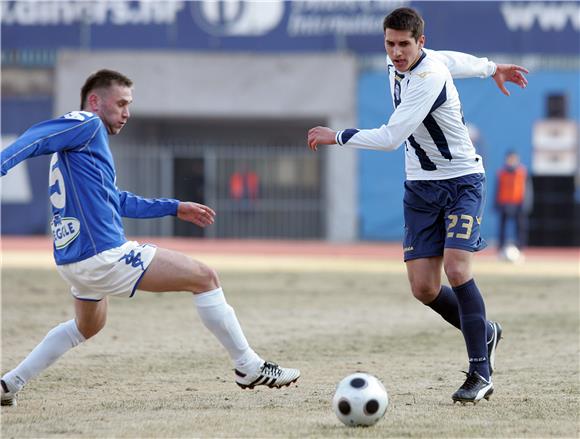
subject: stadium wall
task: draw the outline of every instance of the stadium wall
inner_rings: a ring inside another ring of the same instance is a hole
[[[59,54],[56,68],[55,99],[56,114],[63,114],[70,110],[71,102],[77,102],[79,88],[87,74],[104,66],[122,71],[134,80],[135,86],[132,117],[156,117],[163,118],[231,120],[274,119],[281,121],[299,119],[312,122],[310,126],[322,123],[332,126],[353,126],[356,121],[357,62],[354,56],[343,54],[299,54],[283,55],[182,53],[172,52],[130,52],[116,51],[84,52],[64,51]],[[352,241],[357,239],[357,201],[356,151],[332,148],[319,152],[325,155],[324,206],[325,224],[323,238],[333,241]],[[301,134],[301,148],[306,149],[306,129]],[[131,142],[123,132],[116,141]],[[190,131],[191,143],[197,143],[195,130]],[[332,75],[317,73],[326,71],[332,66]]]
[[[543,117],[546,93],[567,93],[569,117],[578,119],[579,25],[580,3],[572,1],[544,2],[513,1],[433,2],[348,1],[334,2],[272,2],[232,1],[226,9],[223,1],[175,1],[159,2],[124,0],[109,2],[1,1],[2,71],[2,134],[4,142],[34,123],[77,107],[79,85],[89,70],[104,66],[89,62],[73,81],[62,81],[55,74],[63,50],[85,51],[103,63],[102,53],[114,53],[125,58],[125,67],[137,80],[134,119],[116,141],[131,138],[131,132],[156,120],[207,117],[263,120],[276,118],[279,123],[326,124],[337,128],[348,126],[374,127],[387,120],[392,107],[383,66],[382,19],[395,6],[408,5],[419,9],[427,21],[428,46],[491,56],[495,61],[519,63],[531,68],[530,87],[523,93],[516,89],[511,98],[502,97],[490,81],[458,81],[466,117],[479,134],[477,143],[491,178],[508,148],[517,148],[529,166],[531,130],[534,120]],[[316,157],[322,157],[324,181],[321,202],[325,211],[324,237],[335,240],[399,240],[402,234],[402,183],[404,170],[402,152],[386,153],[332,148]],[[2,233],[43,233],[47,218],[45,158],[32,160],[11,184],[10,174],[1,180],[3,189],[2,214]],[[491,240],[495,236],[496,220],[488,198],[484,232]],[[181,70],[168,76],[175,89],[165,93],[158,78],[173,67]],[[145,65],[138,61],[152,53],[159,62]],[[196,119],[191,136],[199,134],[200,119]],[[489,194],[493,194],[496,185],[490,177]],[[348,58],[348,65],[333,61]],[[135,230],[129,223],[129,233]]]
[[[535,70],[529,76],[530,84],[524,92],[511,86],[512,96],[506,97],[499,93],[492,80],[458,80],[456,84],[461,95],[466,122],[478,130],[477,149],[484,159],[488,177],[488,198],[483,225],[484,236],[492,242],[497,234],[497,218],[493,210],[494,177],[508,149],[517,149],[526,165],[531,165],[531,132],[534,122],[546,116],[545,98],[548,94],[562,93],[567,96],[569,118],[579,120],[580,93],[577,72],[573,70]],[[349,149],[344,148],[329,157],[337,161],[328,167],[335,169],[335,174],[327,176],[326,186],[335,194],[334,208],[327,208],[327,221],[345,227],[343,208],[349,211],[350,225],[346,231],[335,228],[332,234],[335,240],[400,240],[403,233],[402,203],[404,172],[403,148],[390,153]],[[2,234],[45,233],[48,220],[48,210],[46,200],[46,158],[31,160],[25,171],[27,190],[32,192],[32,198],[25,203],[18,200],[2,200]],[[365,70],[360,73],[356,82],[356,103],[342,103],[357,112],[358,122],[355,114],[334,120],[329,124],[337,127],[354,126],[369,128],[378,126],[386,121],[392,112],[392,108],[386,75],[383,71]],[[18,98],[7,96],[2,97],[2,136],[19,134],[31,124],[72,108],[70,102],[77,103],[78,84],[69,87],[70,77],[65,76],[60,79],[59,106],[53,111],[53,99],[47,96]],[[160,111],[155,97],[138,84],[147,84],[148,78],[137,79],[135,117],[141,112]],[[191,99],[200,114],[207,109],[207,100]],[[10,181],[3,177],[3,194],[10,190]],[[171,107],[173,99],[183,99],[175,96],[165,96],[167,106]],[[325,110],[311,112],[318,115],[318,120],[324,120]],[[189,75],[184,81],[205,83]],[[346,174],[352,176],[352,184],[347,185],[344,180]],[[294,83],[280,89],[295,90]],[[223,87],[210,87],[218,93]],[[352,169],[352,174],[344,173],[344,169]],[[83,72],[91,69],[85,65]],[[67,60],[63,67],[70,67]],[[85,62],[85,58],[79,58],[79,62]],[[143,104],[148,98],[151,103]]]

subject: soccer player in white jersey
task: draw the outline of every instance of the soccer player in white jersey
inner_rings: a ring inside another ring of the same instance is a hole
[[[16,395],[26,383],[48,367],[69,350],[97,334],[105,325],[109,296],[132,297],[137,289],[152,292],[187,291],[192,293],[201,320],[225,348],[234,365],[236,383],[243,388],[258,386],[279,387],[289,385],[300,377],[298,369],[283,368],[274,363],[265,361],[249,346],[233,309],[226,301],[217,273],[207,265],[174,251],[126,240],[121,217],[150,218],[172,215],[201,227],[214,223],[215,212],[205,205],[171,199],[145,199],[117,188],[114,164],[107,137],[118,134],[130,118],[129,108],[132,101],[132,81],[120,73],[109,70],[101,70],[89,76],[81,90],[81,111],[74,111],[61,117],[34,125],[1,153],[1,174],[5,175],[10,169],[25,159],[44,154],[52,154],[49,175],[49,194],[53,215],[51,225],[54,238],[54,255],[59,273],[71,286],[76,318],[54,327],[25,359],[1,378],[1,405],[16,405]]]
[[[497,344],[501,337],[502,327],[497,323],[486,319],[484,300],[472,276],[472,254],[487,246],[479,233],[485,199],[485,175],[481,157],[476,153],[463,120],[460,101],[452,77],[493,77],[502,91],[509,95],[504,82],[511,81],[525,88],[527,81],[522,72],[527,73],[526,69],[513,65],[497,65],[487,60],[455,52],[437,52],[424,49],[423,19],[414,9],[400,7],[386,17],[383,24],[389,76],[395,110],[387,124],[375,129],[349,129],[338,131],[325,127],[313,127],[308,134],[308,145],[313,151],[320,145],[337,144],[343,146],[391,151],[405,143],[406,176],[404,202],[405,233],[403,247],[408,276],[413,295],[438,313],[448,322],[462,331],[467,348],[469,368],[465,382],[451,397],[455,401],[476,403],[483,398],[489,399],[493,391],[492,375]],[[442,268],[452,288],[440,284]]]

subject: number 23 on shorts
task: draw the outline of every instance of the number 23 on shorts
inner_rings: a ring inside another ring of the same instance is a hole
[[[471,235],[473,226],[474,220],[473,216],[465,214],[459,215],[451,214],[447,217],[450,221],[447,227],[447,237],[452,238],[454,237],[464,239],[469,239]],[[480,218],[477,218],[479,224],[480,222]]]

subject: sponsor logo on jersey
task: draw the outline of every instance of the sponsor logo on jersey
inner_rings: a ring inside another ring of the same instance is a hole
[[[423,79],[427,76],[435,72],[427,71],[425,72],[420,73],[416,74],[421,78]]]
[[[60,218],[62,217],[56,215],[51,223],[51,229],[53,234],[55,246],[56,249],[62,249],[66,247],[80,235],[80,222],[76,218],[68,217]]]

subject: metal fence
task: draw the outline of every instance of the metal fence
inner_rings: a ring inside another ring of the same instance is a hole
[[[166,218],[155,220],[137,220],[125,219],[127,235],[202,236],[214,238],[263,238],[312,239],[324,237],[324,166],[323,155],[311,154],[304,146],[190,145],[118,145],[113,148],[118,174],[118,187],[149,198],[167,197],[199,202],[210,206],[217,212],[216,223],[207,229],[201,229],[173,218]]]

